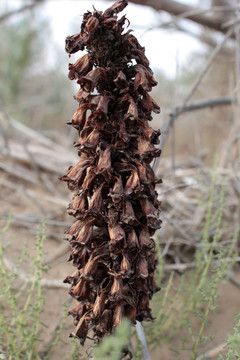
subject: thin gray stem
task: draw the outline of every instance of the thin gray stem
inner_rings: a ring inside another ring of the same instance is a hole
[[[141,323],[142,322],[136,321],[136,329],[138,338],[141,344],[142,351],[143,357],[144,360],[151,360],[149,352],[145,335],[144,329]]]

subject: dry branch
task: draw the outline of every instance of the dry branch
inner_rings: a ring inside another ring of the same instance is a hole
[[[201,82],[203,78],[206,74],[213,63],[213,62],[217,55],[220,51],[226,42],[231,36],[234,32],[234,28],[230,28],[227,32],[223,39],[215,48],[211,54],[204,68],[194,83],[189,93],[185,99],[184,103],[183,101],[183,105],[184,107],[193,95]]]
[[[197,248],[198,247],[199,249],[199,246],[195,240],[190,236],[172,219],[166,215],[162,210],[161,213],[161,214],[164,219],[166,219],[166,221],[173,226],[175,230],[176,230],[180,233],[182,237],[186,239],[189,243],[190,244]]]
[[[209,58],[205,66],[200,74],[193,84],[193,85],[188,94],[185,98],[181,106],[177,106],[174,110],[174,111],[169,114],[169,119],[167,124],[164,130],[163,129],[163,134],[161,144],[161,149],[163,149],[169,134],[171,126],[172,127],[173,127],[175,119],[177,118],[179,114],[178,112],[182,113],[185,112],[180,110],[186,107],[187,103],[191,98],[197,89],[201,82],[204,77],[208,71],[217,55],[220,51],[224,45],[227,40],[228,39],[229,39],[234,32],[234,28],[230,28],[227,32],[223,39],[215,48]],[[210,105],[210,107],[222,105],[220,100],[220,102],[216,102],[215,105]],[[197,110],[195,105],[191,106],[189,104],[186,109],[190,106],[193,110]],[[209,99],[207,102],[208,108],[209,106]]]
[[[41,286],[48,288],[65,288],[69,289],[69,285],[63,283],[62,279],[50,279],[42,278],[41,281]],[[29,282],[31,283],[35,281],[34,277],[33,276],[29,276],[23,269],[19,269],[18,267],[17,274],[17,275],[19,278],[21,280],[28,283]],[[15,269],[16,267],[14,263],[5,257],[4,256],[3,261],[7,269]]]
[[[197,267],[195,262],[190,262],[192,263],[187,263],[169,264],[165,264],[164,267],[164,271],[183,271]],[[240,287],[240,282],[237,278],[233,271],[229,271],[227,275],[227,279],[239,287]],[[224,261],[228,262],[226,263],[231,263],[235,262],[236,263],[240,261],[240,257],[235,257],[237,258],[225,258]],[[219,262],[219,260],[214,260],[212,263],[213,266],[218,266]]]
[[[131,3],[142,5],[149,6],[158,11],[164,11],[172,15],[182,18],[188,19],[198,24],[220,32],[225,33],[226,29],[222,25],[222,21],[215,17],[206,15],[206,10],[200,9],[195,7],[190,6],[176,1],[170,0],[130,0]],[[212,11],[209,8],[207,11]]]
[[[182,114],[187,112],[201,110],[206,108],[210,108],[222,106],[230,105],[236,102],[236,98],[228,97],[219,97],[221,98],[210,99],[197,101],[186,105],[182,107],[181,106],[177,106],[171,114],[175,114],[178,116]]]
[[[42,223],[43,219],[42,217],[35,217],[30,215],[24,214],[26,215],[18,214],[8,214],[5,212],[0,212],[0,214],[2,217],[3,218],[8,218],[9,216],[10,215],[13,222],[18,222],[21,224],[24,222],[34,224],[38,224],[38,225]],[[68,222],[46,219],[45,221],[46,225],[61,227],[69,227],[71,224]]]
[[[208,108],[212,108],[222,106],[226,106],[234,104],[236,102],[236,98],[228,97],[221,97],[219,98],[202,100],[183,105],[179,105],[174,108],[173,111],[169,112],[168,117],[169,115],[169,119],[167,124],[162,132],[161,147],[161,149],[163,149],[169,134],[170,130],[178,116],[179,116],[187,112],[195,111],[204,109]]]
[[[47,265],[46,264],[50,265],[54,262],[60,258],[62,258],[64,254],[65,255],[70,251],[70,247],[68,243],[65,243],[58,247],[58,248],[53,254],[49,254],[43,262],[43,265]]]
[[[227,343],[224,342],[216,346],[210,350],[204,353],[195,359],[198,360],[205,360],[216,359],[216,356],[222,351],[223,351],[227,344]]]

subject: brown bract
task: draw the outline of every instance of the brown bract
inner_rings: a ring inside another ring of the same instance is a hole
[[[124,27],[129,25],[125,15],[118,19],[118,13],[126,7],[128,1],[120,0],[104,12],[95,11],[84,13],[80,33],[66,38],[66,51],[71,54],[84,49],[88,53],[69,66],[69,78],[75,81],[81,86],[76,96],[79,106],[68,124],[72,125],[78,132],[78,140],[73,144],[78,151],[79,161],[68,169],[67,173],[60,179],[66,182],[74,194],[72,202],[67,209],[68,213],[76,218],[75,222],[65,234],[65,239],[71,243],[71,253],[69,258],[78,269],[71,275],[66,277],[65,282],[71,284],[70,294],[78,301],[69,313],[75,318],[76,330],[70,335],[80,339],[83,344],[89,332],[98,340],[118,326],[124,316],[129,318],[132,323],[152,319],[149,301],[154,293],[159,289],[156,285],[153,274],[157,263],[155,259],[155,244],[152,237],[156,229],[160,228],[159,205],[154,185],[162,181],[156,177],[151,166],[152,160],[161,154],[158,147],[160,131],[152,129],[148,122],[152,119],[151,112],[160,113],[160,108],[148,93],[157,83],[154,78],[144,49],[130,31],[124,32]]]

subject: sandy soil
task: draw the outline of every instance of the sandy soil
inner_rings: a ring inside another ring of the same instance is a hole
[[[226,281],[219,289],[220,300],[218,302],[219,308],[217,312],[210,315],[209,324],[205,331],[205,335],[214,335],[214,340],[209,344],[202,346],[201,351],[204,352],[223,342],[226,337],[231,331],[233,327],[234,314],[239,312],[240,292],[238,288]],[[7,213],[11,213],[28,216],[33,216],[40,213],[40,218],[72,222],[71,218],[66,216],[65,208],[43,198],[39,197],[35,203],[31,198],[27,198],[21,191],[15,192],[4,186],[1,186],[1,208]],[[46,301],[41,319],[43,323],[47,325],[47,328],[42,327],[42,336],[43,342],[42,346],[50,340],[53,329],[62,313],[62,309],[63,303],[69,300],[68,289],[58,288],[44,288],[44,294]],[[9,246],[8,256],[10,261],[15,262],[22,248],[24,243],[27,243],[28,250],[31,256],[35,257],[34,244],[35,238],[33,233],[36,232],[36,224],[28,224],[22,223],[13,219],[12,224],[4,240],[11,239],[11,243]],[[151,360],[172,360],[176,359],[176,355],[169,348],[177,349],[181,343],[181,337],[187,330],[181,328],[171,342],[163,342],[159,339],[160,346],[151,352]],[[60,358],[63,360],[68,360],[72,345],[67,335],[75,329],[70,316],[65,321],[65,325],[61,335],[62,342],[57,345],[50,358],[52,360],[56,360]],[[47,232],[48,236],[44,247],[46,252],[45,259],[49,259],[52,255],[61,249],[64,243],[62,236],[65,227],[59,227],[47,226]],[[56,261],[52,263],[52,267],[49,271],[48,275],[44,276],[49,279],[58,279],[61,281],[74,270],[71,264],[66,261],[68,256],[67,252]],[[63,184],[57,184],[56,187],[66,194],[66,198],[71,196]],[[184,351],[179,359],[190,359],[190,354]],[[83,359],[86,358],[85,352],[88,345],[80,351]],[[2,179],[14,181],[11,178],[2,172]],[[34,184],[27,188],[32,191],[37,190],[41,192]],[[5,223],[6,218],[2,218],[0,226]],[[198,324],[192,331],[198,331]],[[28,269],[25,263],[23,269]],[[22,186],[19,182],[16,186]],[[39,212],[41,208],[45,211]]]

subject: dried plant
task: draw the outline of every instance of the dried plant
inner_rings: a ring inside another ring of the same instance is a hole
[[[76,128],[80,137],[74,144],[78,151],[79,161],[68,169],[67,174],[60,179],[66,181],[70,190],[74,192],[74,198],[68,209],[68,213],[76,217],[76,221],[65,234],[65,238],[70,242],[72,250],[69,258],[78,269],[64,280],[71,284],[70,294],[78,301],[75,306],[69,313],[75,318],[76,330],[70,335],[80,339],[82,345],[91,329],[96,340],[100,339],[120,324],[123,317],[127,317],[133,322],[153,319],[149,305],[149,301],[158,289],[153,277],[156,266],[154,241],[151,237],[160,226],[159,213],[159,203],[154,185],[162,181],[156,177],[150,163],[160,155],[160,150],[153,145],[159,143],[160,131],[149,126],[149,122],[152,118],[151,112],[160,113],[160,108],[148,93],[157,84],[149,67],[149,62],[145,55],[145,50],[130,31],[124,32],[124,25],[129,23],[124,14],[119,20],[118,15],[127,5],[127,1],[119,0],[104,12],[95,10],[84,13],[80,33],[66,38],[66,51],[71,54],[81,50],[87,50],[87,54],[83,56],[73,64],[69,64],[69,78],[76,81],[81,86],[75,98],[80,103],[69,124]]]

